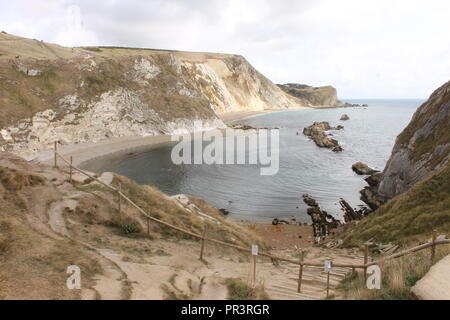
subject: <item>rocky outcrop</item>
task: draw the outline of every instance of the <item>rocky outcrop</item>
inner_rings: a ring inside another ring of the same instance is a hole
[[[364,187],[360,192],[360,199],[370,207],[370,209],[375,210],[379,208],[385,201],[379,195],[377,191],[377,187],[369,186],[368,187]]]
[[[361,162],[358,162],[352,165],[352,169],[356,174],[361,175],[370,175],[375,173],[379,171],[373,169],[369,167],[365,164]]]
[[[364,179],[369,185],[365,187],[360,191],[360,198],[363,202],[367,204],[371,210],[375,210],[379,208],[385,201],[378,193],[378,187],[382,177],[381,173],[374,170],[371,175]]]
[[[70,144],[101,140],[114,137],[185,133],[200,130],[225,127],[219,115],[230,112],[306,106],[308,103],[287,94],[256,70],[241,56],[235,55],[121,48],[68,48],[0,33],[0,82],[1,86],[0,97],[1,104],[0,117],[0,146],[2,151],[10,151],[32,160],[39,151],[49,148],[55,140]]]
[[[347,114],[343,114],[340,119],[342,121],[346,121],[350,119],[348,115]]]
[[[368,177],[364,179],[369,185],[369,186],[373,187],[377,187],[379,184],[380,183],[382,174],[378,172],[376,173],[374,173]]]
[[[335,88],[331,86],[317,87],[312,87],[307,85],[291,83],[282,85],[278,83],[278,85],[282,90],[291,95],[313,106],[318,107],[335,107],[343,105],[337,98],[337,92]]]
[[[343,151],[342,147],[339,144],[337,140],[331,138],[327,135],[326,131],[331,130],[340,130],[344,128],[341,126],[335,127],[331,127],[328,122],[314,122],[314,124],[310,126],[303,129],[303,134],[311,138],[315,142],[318,147],[325,148],[329,148],[333,150],[331,151],[338,152]]]
[[[368,207],[363,207],[359,209],[353,208],[350,205],[347,201],[341,198],[339,201],[340,206],[341,204],[341,209],[343,213],[345,223],[347,223],[355,220],[359,220],[365,216],[366,216],[372,211],[366,208]]]
[[[389,160],[383,172],[377,191],[381,198],[388,200],[410,189],[413,185],[427,177],[436,170],[445,166],[449,162],[450,144],[450,81],[449,81],[433,93],[427,101],[418,108],[409,124],[397,138],[396,142]]]
[[[327,236],[331,234],[333,229],[337,228],[342,223],[336,219],[325,211],[321,209],[316,200],[307,194],[303,194],[303,199],[304,203],[308,205],[307,214],[311,217],[312,221],[313,231],[316,244],[317,243]]]

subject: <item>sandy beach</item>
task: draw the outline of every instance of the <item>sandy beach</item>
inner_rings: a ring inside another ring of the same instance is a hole
[[[297,108],[281,109],[270,109],[254,111],[248,111],[232,112],[221,115],[220,116],[221,119],[226,123],[227,123],[252,117],[268,113],[280,112],[289,111],[300,110],[313,109],[309,107],[295,107]]]
[[[73,165],[83,168],[97,161],[104,161],[113,156],[116,157],[132,153],[136,153],[166,145],[171,142],[171,135],[159,135],[157,136],[148,136],[144,137],[140,136],[128,137],[111,138],[96,142],[83,143],[72,145],[62,145],[58,146],[58,153],[67,159],[71,156],[73,157]],[[286,110],[274,109],[255,111],[248,111],[228,113],[220,116],[225,123],[229,123],[235,121],[268,113],[309,109],[306,106],[302,108],[298,108]],[[54,153],[51,149],[42,151],[34,160],[35,161],[46,163],[53,163]],[[186,136],[190,136],[188,133]]]

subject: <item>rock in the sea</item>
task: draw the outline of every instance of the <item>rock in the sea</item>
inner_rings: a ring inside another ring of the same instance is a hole
[[[370,209],[375,210],[379,208],[385,202],[385,198],[381,197],[378,192],[378,187],[382,178],[382,173],[377,172],[372,174],[368,177],[364,179],[367,182],[369,186],[365,187],[364,189],[360,191],[360,195],[361,195],[360,199],[368,205]]]
[[[373,187],[377,187],[379,184],[380,183],[382,174],[379,172],[377,172],[364,179],[369,185]]]
[[[342,145],[341,147],[340,145],[335,147],[331,150],[334,152],[342,152],[343,150]]]
[[[219,212],[224,215],[226,216],[227,215],[230,213],[229,210],[222,208],[218,210],[220,211]]]
[[[311,217],[312,221],[314,236],[317,242],[330,234],[332,229],[336,228],[341,224],[339,220],[336,219],[325,211],[321,210],[315,199],[307,194],[303,194],[303,200],[310,208],[307,209],[307,214]]]
[[[275,217],[272,221],[272,225],[285,224],[290,224],[289,221],[283,220],[276,218]]]
[[[352,170],[359,175],[370,175],[375,173],[379,171],[373,169],[369,167],[365,164],[361,162],[358,162],[352,165]]]
[[[342,208],[341,210],[343,211],[344,215],[344,221],[347,223],[354,220],[358,220],[368,215],[371,211],[367,207],[363,207],[360,209],[355,209],[350,206],[348,202],[341,198],[339,202]]]
[[[315,199],[311,197],[307,194],[305,194],[304,193],[303,198],[304,203],[311,207],[318,207],[318,205]]]
[[[350,119],[348,115],[347,114],[343,114],[340,119],[340,120],[345,121]]]
[[[303,134],[311,138],[315,142],[317,146],[324,148],[328,148],[332,149],[340,146],[338,141],[327,136],[326,131],[331,130],[339,130],[343,128],[334,128],[330,126],[328,122],[314,122],[314,124],[310,126],[303,129]],[[342,151],[341,147],[340,150],[336,149],[336,151]]]
[[[364,202],[373,210],[375,210],[379,208],[384,202],[384,200],[379,196],[377,191],[377,187],[365,187],[364,189],[360,191],[361,196],[360,199]]]

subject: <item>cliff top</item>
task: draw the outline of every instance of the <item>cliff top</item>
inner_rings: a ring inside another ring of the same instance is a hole
[[[58,59],[69,59],[76,58],[80,56],[90,55],[96,57],[111,58],[118,57],[135,56],[144,55],[171,54],[189,61],[196,62],[203,62],[208,59],[220,59],[234,56],[244,58],[239,55],[218,53],[198,52],[145,48],[136,48],[126,47],[104,46],[76,47],[72,48],[46,42],[36,39],[31,39],[0,32],[0,59],[11,59],[20,56],[20,58],[27,58],[51,60]]]

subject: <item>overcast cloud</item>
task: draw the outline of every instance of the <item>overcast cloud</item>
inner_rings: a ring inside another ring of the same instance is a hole
[[[0,29],[21,36],[39,39],[68,46],[93,45],[108,45],[216,52],[234,53],[243,55],[261,72],[276,83],[297,82],[318,86],[330,84],[336,87],[341,98],[427,98],[434,89],[450,79],[450,1],[446,0],[313,0],[108,0],[102,1],[80,0],[50,0],[32,1],[17,0],[13,1],[2,1],[0,13]],[[67,13],[74,5],[81,10],[82,27],[77,29]]]

